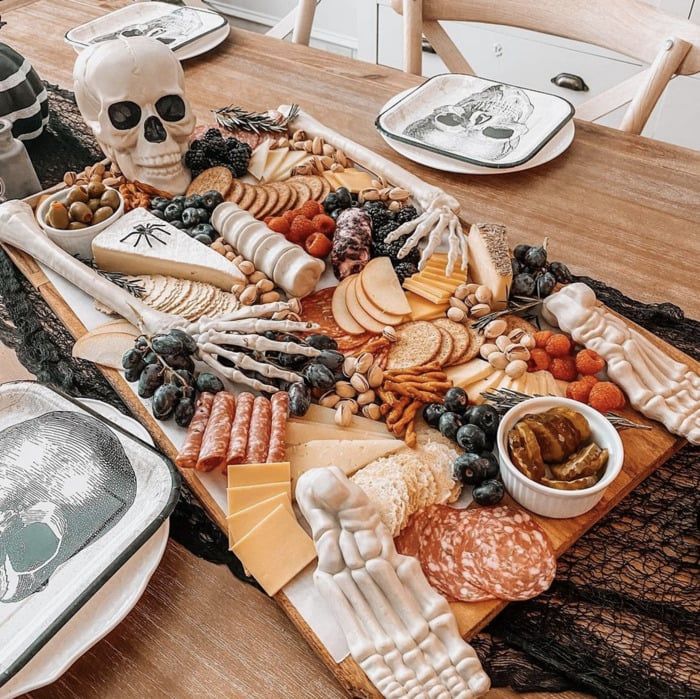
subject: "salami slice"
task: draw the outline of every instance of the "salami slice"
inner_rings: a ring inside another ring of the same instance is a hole
[[[271,416],[272,410],[270,401],[265,396],[257,396],[254,401],[245,459],[245,463],[261,463],[265,461],[268,452],[271,430]]]
[[[214,398],[208,422],[202,440],[201,448],[196,466],[196,470],[209,471],[221,466],[226,459],[230,436],[232,423],[235,411],[235,399],[233,395],[225,391],[219,391]]]
[[[269,463],[284,462],[286,445],[286,426],[288,414],[289,402],[289,398],[286,392],[280,391],[272,395],[270,400],[271,404],[271,429],[270,438],[266,461]]]
[[[226,461],[226,465],[233,465],[243,463],[246,453],[250,429],[250,423],[253,410],[254,398],[253,394],[245,392],[237,395],[237,402],[235,418],[231,428],[231,432],[229,446]]]
[[[181,468],[191,469],[195,467],[197,463],[204,433],[207,425],[214,397],[213,393],[203,393],[199,395],[193,416],[189,426],[185,441],[175,460],[177,466]]]
[[[429,511],[429,508],[424,508],[411,516],[406,526],[394,540],[397,551],[401,554],[409,556],[418,557],[420,546],[422,524]]]
[[[515,601],[533,598],[549,588],[556,574],[556,560],[551,545],[544,532],[524,511],[507,506],[477,509],[478,516],[469,533],[461,542],[454,554],[466,578],[497,598]]]

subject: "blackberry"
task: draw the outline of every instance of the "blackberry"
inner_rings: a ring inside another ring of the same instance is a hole
[[[396,265],[395,264],[394,270],[401,284],[408,278],[417,273],[418,269],[416,265],[412,263],[403,261]]]
[[[186,152],[184,160],[185,164],[191,171],[194,177],[195,176],[208,167],[209,162],[207,157],[203,151],[190,149]]]
[[[206,144],[214,143],[223,142],[223,137],[221,133],[217,128],[211,128],[207,130],[202,139]]]
[[[208,141],[206,144],[206,148],[205,152],[209,158],[212,164],[226,163],[228,160],[228,154],[225,142],[222,140],[220,141]]]
[[[409,221],[413,220],[418,217],[418,213],[415,207],[411,206],[404,206],[396,215],[395,220],[401,224],[405,223]]]
[[[250,152],[244,149],[239,149],[229,156],[229,161],[226,166],[231,170],[232,174],[237,177],[243,177],[247,172],[250,159]]]
[[[394,221],[390,221],[378,227],[373,227],[373,236],[374,240],[378,242],[383,243],[388,235],[392,232],[398,228],[398,224]]]
[[[383,254],[387,256],[391,259],[393,264],[407,263],[417,265],[420,258],[420,253],[416,248],[412,249],[405,257],[401,258],[397,257],[399,252],[408,239],[409,235],[404,235],[397,240],[389,244],[383,243],[382,246],[384,250]]]

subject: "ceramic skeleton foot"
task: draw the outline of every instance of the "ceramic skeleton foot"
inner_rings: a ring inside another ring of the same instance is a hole
[[[346,155],[389,182],[410,192],[422,211],[418,218],[404,224],[386,238],[387,243],[393,242],[403,235],[410,234],[409,238],[398,253],[398,258],[403,258],[414,248],[426,240],[419,264],[419,269],[423,269],[428,259],[447,235],[449,253],[445,274],[451,275],[458,260],[462,269],[466,270],[468,254],[467,237],[458,218],[460,206],[457,200],[440,189],[427,184],[401,167],[325,126],[301,110],[293,123],[295,129],[304,130],[309,137],[321,137],[328,143],[344,151]],[[278,110],[284,114],[288,114],[290,107],[282,104]]]
[[[317,325],[287,318],[295,318],[300,309],[298,300],[245,307],[216,318],[203,318],[191,324],[182,317],[154,310],[141,301],[62,250],[45,236],[36,223],[32,210],[27,204],[19,201],[11,201],[0,205],[0,241],[25,252],[131,323],[149,337],[176,328],[183,329],[197,341],[199,358],[222,377],[260,391],[277,392],[278,388],[245,373],[252,372],[264,378],[274,378],[292,382],[300,380],[299,375],[263,360],[260,355],[250,355],[251,350],[255,353],[274,351],[317,357],[318,350],[291,341],[281,342],[271,340],[259,334],[269,331],[285,333],[316,329]],[[237,351],[236,346],[246,351]]]
[[[597,352],[606,360],[608,376],[624,390],[632,406],[648,417],[660,421],[670,431],[684,437],[694,444],[700,444],[700,376],[684,364],[674,360],[637,331],[596,303],[595,293],[584,283],[569,284],[543,301],[545,318],[571,335],[575,341]]]
[[[314,575],[315,584],[333,610],[346,637],[351,654],[384,697],[439,699],[479,697],[488,691],[490,683],[473,649],[460,637],[455,620],[446,601],[430,587],[416,559],[398,554],[388,530],[362,490],[348,480],[340,469],[333,467],[310,470],[300,477],[296,489],[296,499],[311,528],[318,555],[318,565]]]

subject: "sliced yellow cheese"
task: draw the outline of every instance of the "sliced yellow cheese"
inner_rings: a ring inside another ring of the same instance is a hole
[[[289,148],[279,148],[277,149],[271,149],[268,153],[263,173],[260,179],[264,181],[271,181],[275,172],[280,168],[280,166],[284,161],[289,152]]]
[[[445,280],[452,281],[456,283],[465,283],[467,277],[466,272],[457,267],[449,277],[445,272],[445,264],[441,263],[434,265],[428,262],[424,268],[417,274],[427,276],[436,277]]]
[[[283,481],[283,482],[227,488],[227,495],[228,513],[229,515],[252,506],[275,495],[284,494],[291,499],[291,486],[289,481]]]
[[[415,293],[416,294],[425,298],[435,304],[442,304],[448,302],[450,296],[449,292],[415,282],[409,279],[404,282],[404,288]]]
[[[468,362],[444,369],[447,377],[452,381],[454,385],[463,388],[482,380],[492,373],[495,369],[487,362],[478,358],[474,358]]]
[[[512,270],[509,247],[505,227],[494,224],[476,224],[471,227],[468,237],[468,242],[470,259],[469,266],[469,273],[474,282],[487,286],[491,290],[493,298],[492,310],[501,310],[506,307],[510,288],[512,281]]]
[[[438,276],[427,273],[421,273],[411,276],[409,281],[432,287],[439,291],[443,291],[451,296],[457,287],[465,281],[463,280],[457,281],[453,281],[448,278]]]
[[[265,517],[280,505],[286,507],[293,516],[294,513],[290,499],[284,494],[279,494],[255,504],[250,507],[235,513],[227,517],[227,523],[229,539],[229,549],[231,549],[235,543],[241,539],[261,521]]]
[[[335,191],[342,186],[335,173],[331,171],[324,171],[322,175],[326,178],[330,185],[332,190]]]
[[[291,466],[291,475],[293,483],[306,471],[316,468],[332,466],[336,466],[342,469],[346,475],[350,476],[365,465],[376,459],[395,452],[404,446],[402,440],[392,439],[344,440],[315,440],[288,448],[287,453]]]
[[[276,170],[267,177],[267,181],[278,181],[286,179],[291,176],[293,169],[312,157],[310,154],[303,151],[290,150],[278,166]]]
[[[465,389],[471,403],[480,404],[484,402],[484,399],[481,394],[498,386],[502,380],[504,375],[504,371],[499,370],[495,371],[489,376],[475,383],[468,385]]]
[[[346,168],[341,172],[335,173],[338,182],[340,182],[340,186],[347,188],[352,193],[359,193],[362,189],[372,188],[372,180],[376,178],[366,171],[361,170],[354,168]]]
[[[254,150],[250,159],[248,166],[248,172],[259,181],[262,178],[271,144],[273,142],[269,139],[266,139]]]
[[[274,595],[312,561],[317,556],[313,542],[285,506],[279,505],[233,546],[232,550],[242,563],[247,571],[256,579],[268,595]]]
[[[512,389],[513,387],[514,379],[504,374],[500,382],[497,386],[491,387],[494,389]]]
[[[317,423],[335,426],[335,410],[316,404],[311,404],[303,418],[290,418],[290,422],[311,423]],[[388,431],[384,422],[372,420],[355,414],[347,428],[341,428],[355,431],[374,432],[388,438],[392,436]],[[319,437],[314,437],[314,439],[319,439]]]
[[[388,257],[375,257],[369,261],[360,274],[362,287],[370,301],[376,306],[393,315],[403,316],[411,312],[400,282]]]
[[[527,384],[528,376],[527,372],[515,380],[514,381],[510,388],[515,391],[522,393],[527,393]]]
[[[276,483],[290,480],[290,475],[291,471],[289,462],[246,464],[232,465],[228,467],[228,487],[256,485],[271,483]]]
[[[410,291],[406,291],[405,295],[411,309],[410,314],[410,318],[415,321],[420,320],[433,320],[444,316],[449,305],[448,303],[435,303],[416,294]]]
[[[445,275],[443,270],[434,270],[430,268],[427,268],[418,273],[417,277],[430,281],[440,282],[444,284],[450,284],[450,286],[455,288],[460,284],[466,283],[466,274],[463,272],[448,277]]]
[[[288,447],[308,442],[314,440],[339,440],[343,439],[356,441],[359,440],[367,439],[367,433],[361,429],[350,429],[346,427],[340,427],[334,424],[325,424],[312,422],[303,420],[298,421],[292,420],[288,420],[285,438]]]

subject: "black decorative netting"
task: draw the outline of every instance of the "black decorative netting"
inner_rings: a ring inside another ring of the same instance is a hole
[[[700,698],[700,448],[686,446],[640,485],[559,560],[556,580],[548,592],[529,602],[512,604],[472,641],[495,686],[510,686],[519,691],[559,691],[577,689],[613,699]],[[0,341],[16,350],[19,359],[39,380],[74,395],[99,398],[126,412],[124,405],[98,371],[91,364],[71,358],[72,338],[39,295],[0,250]],[[48,186],[60,180],[66,169],[80,170],[101,155],[79,116],[69,93],[50,86],[51,116],[48,132],[29,149],[42,182]],[[700,360],[700,323],[684,318],[682,311],[671,304],[643,305],[596,280],[581,277],[608,306],[696,358]],[[236,576],[254,584],[227,548],[227,539],[210,520],[185,486],[171,521],[171,536],[199,557],[228,566]]]

